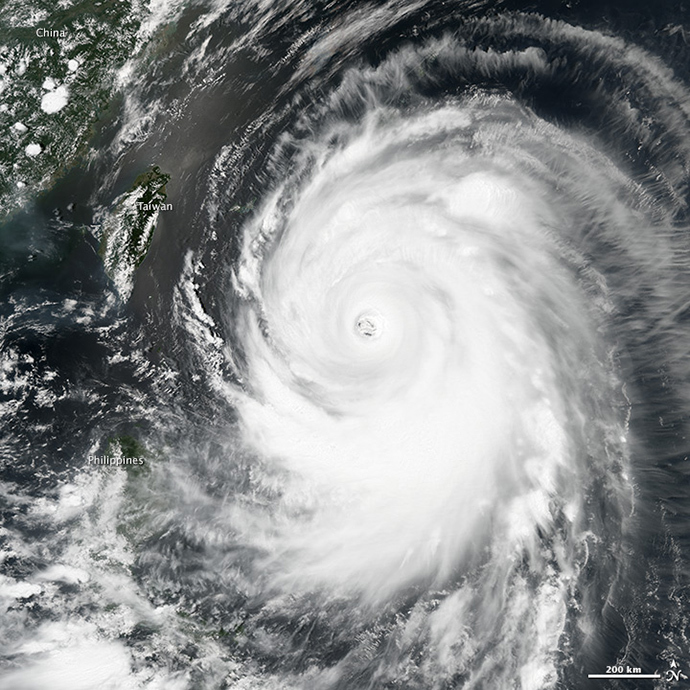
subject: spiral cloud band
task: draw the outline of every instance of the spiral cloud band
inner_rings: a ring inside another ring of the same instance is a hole
[[[687,94],[657,59],[618,39],[527,14],[467,21],[457,32],[403,46],[374,66],[351,66],[325,96],[317,86],[332,75],[322,53],[346,54],[358,40],[352,30],[335,31],[306,49],[286,90],[304,113],[267,121],[279,132],[262,170],[260,202],[240,226],[239,255],[230,263],[221,328],[203,311],[194,286],[204,267],[190,263],[180,302],[190,335],[221,374],[211,378],[238,417],[232,440],[242,445],[230,465],[242,476],[242,487],[223,509],[234,586],[247,598],[246,615],[263,635],[256,648],[283,668],[276,649],[291,649],[295,659],[265,687],[357,687],[360,672],[374,688],[405,681],[410,688],[554,687],[565,672],[581,679],[583,669],[563,671],[558,660],[570,650],[594,659],[613,615],[607,608],[634,569],[624,555],[635,518],[631,455],[637,441],[630,427],[629,352],[651,358],[662,341],[678,377],[686,376],[670,326],[652,315],[676,313],[673,270],[681,260],[676,231],[682,226],[687,159]],[[302,649],[286,620],[321,630],[317,664],[304,676]],[[231,148],[219,156],[218,201],[243,156]],[[548,93],[570,90],[560,119],[551,115]],[[333,649],[347,649],[332,663]]]
[[[584,261],[568,245],[568,236],[577,232],[576,197],[609,198],[613,182],[578,175],[585,160],[589,169],[598,156],[580,142],[564,136],[506,98],[480,94],[405,116],[377,107],[358,126],[325,135],[339,141],[310,151],[308,180],[295,189],[288,184],[264,208],[248,233],[238,284],[250,297],[244,342],[251,393],[238,404],[249,445],[284,468],[290,481],[283,497],[284,521],[267,541],[286,563],[275,569],[294,586],[325,585],[362,588],[375,597],[424,577],[443,583],[460,563],[476,559],[486,524],[503,526],[502,558],[511,558],[523,548],[536,548],[537,528],[549,529],[559,511],[573,524],[579,516],[578,496],[568,490],[579,471],[573,417],[589,418],[594,404],[587,390],[602,375],[594,329],[607,299],[587,275]],[[558,181],[570,176],[570,189],[561,193],[552,182],[558,165]]]

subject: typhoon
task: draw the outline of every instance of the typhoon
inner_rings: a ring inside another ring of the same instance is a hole
[[[506,98],[481,95],[404,115],[375,106],[356,127],[328,133],[309,156],[309,179],[284,209],[279,206],[288,189],[273,197],[248,230],[237,283],[248,298],[241,323],[248,395],[238,398],[244,438],[287,474],[281,509],[287,521],[275,535],[276,558],[285,557],[292,581],[336,584],[347,589],[362,588],[371,596],[388,594],[419,579],[440,585],[458,568],[476,562],[487,542],[497,561],[522,560],[523,549],[538,561],[537,529],[553,532],[555,520],[562,520],[566,535],[581,519],[584,437],[597,438],[604,426],[613,440],[597,460],[619,470],[624,457],[622,408],[604,368],[607,354],[595,332],[610,302],[570,240],[586,232],[575,213],[579,201],[617,220],[611,232],[622,232],[633,220],[612,199],[610,178],[580,179],[581,160],[597,160],[595,153],[560,135]],[[567,191],[555,191],[551,168],[557,166],[561,180],[571,175]],[[597,209],[591,200],[602,183],[608,188]]]
[[[148,54],[121,71],[122,110],[92,155],[90,174],[102,180],[89,197],[103,248],[144,205],[122,187],[136,161],[158,151],[152,179],[171,180],[147,232],[158,223],[147,257],[113,277],[96,325],[109,367],[80,379],[84,397],[107,396],[108,405],[86,414],[83,457],[136,457],[142,469],[70,466],[39,499],[11,533],[13,548],[34,560],[2,585],[17,602],[28,592],[51,616],[27,622],[16,606],[7,627],[12,648],[4,688],[36,688],[59,671],[67,689],[92,687],[74,668],[89,667],[104,688],[236,688],[240,690],[436,690],[622,688],[624,680],[588,678],[614,667],[639,675],[635,687],[668,688],[690,668],[688,652],[688,417],[690,413],[690,198],[690,74],[645,31],[605,29],[592,15],[511,12],[488,3],[334,3],[318,10],[299,3],[181,3],[172,8],[180,48],[153,68]],[[672,23],[663,26],[667,37],[686,36]],[[77,319],[76,301],[63,317]]]

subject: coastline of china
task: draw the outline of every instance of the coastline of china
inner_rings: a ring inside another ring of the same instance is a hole
[[[113,466],[118,467],[135,465],[136,466],[144,465],[145,461],[144,457],[115,456],[103,455],[97,456],[93,455],[87,455],[87,466]]]

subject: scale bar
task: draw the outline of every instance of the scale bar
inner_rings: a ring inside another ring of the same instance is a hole
[[[661,678],[661,674],[644,674],[634,673],[632,674],[589,674],[587,678],[594,679],[621,679],[632,678],[653,679],[657,679]]]

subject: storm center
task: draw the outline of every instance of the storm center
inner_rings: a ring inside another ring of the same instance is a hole
[[[356,327],[359,335],[368,338],[373,338],[380,335],[380,327],[375,318],[368,315],[362,315],[357,321]]]

